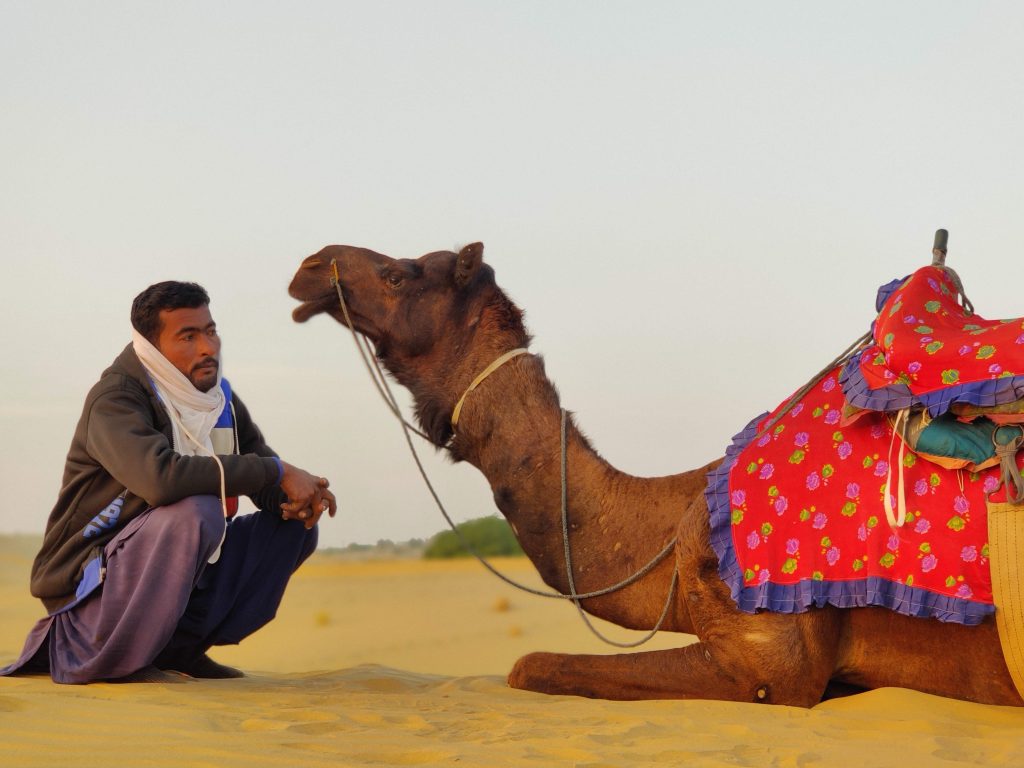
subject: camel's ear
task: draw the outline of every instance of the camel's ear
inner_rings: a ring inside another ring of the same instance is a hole
[[[454,273],[454,279],[457,286],[462,288],[469,284],[481,265],[483,258],[483,245],[480,241],[466,246],[459,252]]]

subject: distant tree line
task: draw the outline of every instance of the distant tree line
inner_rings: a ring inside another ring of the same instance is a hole
[[[507,521],[496,516],[488,516],[467,521],[456,525],[458,531],[475,553],[485,556],[520,556],[524,554]],[[466,557],[472,555],[463,546],[458,535],[453,530],[446,530],[435,535],[427,543],[423,557],[429,559],[440,559]]]

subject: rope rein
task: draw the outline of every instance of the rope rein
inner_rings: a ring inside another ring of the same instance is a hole
[[[592,623],[580,604],[582,600],[603,596],[627,587],[647,575],[671,553],[679,539],[675,536],[645,565],[633,574],[617,583],[601,589],[579,594],[576,590],[570,550],[567,493],[567,411],[561,407],[560,451],[561,455],[561,519],[564,554],[569,593],[535,589],[514,580],[499,571],[471,545],[451,517],[432,484],[411,438],[412,433],[432,443],[429,437],[405,420],[369,340],[355,331],[341,288],[336,258],[331,260],[333,275],[329,281],[335,289],[345,320],[360,356],[379,394],[392,414],[398,421],[418,470],[438,509],[464,549],[500,580],[521,591],[541,597],[572,600],[584,623],[593,634],[607,644],[622,648],[637,647],[649,641],[661,628],[668,614],[678,588],[679,574],[674,570],[664,608],[653,629],[636,642],[622,643],[607,638]],[[765,424],[757,437],[764,435],[829,372],[872,339],[872,334],[868,332],[856,340],[806,384],[794,393],[774,417]],[[488,376],[509,360],[528,351],[524,347],[507,352],[496,360],[476,378],[458,401],[451,419],[453,430],[457,424],[466,397]]]
[[[583,622],[592,633],[606,644],[621,648],[632,648],[645,644],[657,634],[667,616],[675,595],[678,583],[678,569],[674,569],[671,583],[663,610],[654,627],[644,636],[634,642],[623,642],[615,641],[605,636],[593,625],[580,604],[580,596],[576,592],[570,553],[567,494],[567,413],[563,407],[561,411],[561,515],[565,562],[571,598]],[[650,564],[651,568],[658,562],[666,551]],[[678,537],[674,537],[669,546],[675,546]]]
[[[500,580],[521,591],[541,597],[572,600],[583,622],[594,635],[607,644],[622,648],[633,648],[644,644],[656,635],[667,617],[678,588],[679,576],[678,569],[674,569],[664,608],[653,629],[636,642],[622,643],[607,638],[591,622],[581,606],[581,600],[603,596],[627,587],[647,575],[669,555],[678,542],[678,537],[674,537],[645,565],[632,575],[609,587],[584,593],[576,592],[569,539],[567,457],[567,411],[560,407],[561,423],[560,433],[561,519],[564,556],[569,593],[539,590],[520,583],[501,573],[476,551],[452,519],[432,484],[411,438],[412,433],[432,443],[429,437],[406,420],[390,387],[369,339],[355,331],[341,288],[337,260],[332,258],[330,264],[333,272],[330,283],[336,292],[346,324],[350,330],[360,356],[382,400],[399,423],[418,470],[437,507],[464,549]],[[871,330],[849,345],[845,350],[788,399],[776,415],[769,420],[754,439],[760,438],[770,430],[809,392],[832,370],[866,345],[874,337]],[[466,397],[491,374],[506,362],[529,351],[524,348],[517,348],[502,355],[477,376],[458,400],[451,418],[451,427],[455,431]],[[945,240],[940,244],[939,236],[944,230],[936,232],[933,265],[944,269],[952,280],[967,314],[973,314],[974,308],[964,292],[959,276],[950,268],[945,266]],[[1009,474],[1004,469],[1002,481],[1009,487],[1008,493],[1024,499],[1024,484],[1019,473]],[[992,438],[1003,464],[1007,463],[1003,455],[1016,450],[1024,440],[1024,427],[1021,436],[1005,445]],[[887,507],[886,514],[892,516],[891,507]]]
[[[588,628],[604,642],[619,647],[636,647],[648,641],[658,632],[669,612],[678,585],[678,572],[674,572],[665,606],[653,630],[639,640],[631,643],[620,643],[604,637],[591,623],[584,613],[579,601],[610,594],[634,583],[649,573],[670,554],[677,542],[676,536],[643,567],[622,581],[604,588],[584,593],[576,593],[571,564],[567,502],[567,468],[566,410],[561,408],[562,425],[561,434],[562,497],[561,502],[562,531],[570,593],[566,594],[553,591],[535,589],[514,580],[499,571],[471,545],[452,519],[432,484],[411,438],[411,434],[416,434],[429,441],[428,437],[404,419],[398,404],[368,340],[355,331],[341,288],[336,259],[331,260],[333,275],[330,281],[337,294],[344,318],[351,332],[359,354],[372,379],[379,394],[402,428],[404,436],[420,474],[436,505],[462,546],[490,572],[504,582],[521,591],[541,597],[572,600]],[[481,375],[464,395],[462,400],[485,377]],[[518,355],[526,351],[512,350]]]
[[[854,342],[786,401],[784,406],[753,439],[759,439],[779,421],[798,402],[816,386],[830,371],[853,355],[857,351],[873,339],[873,331],[868,331]],[[948,232],[939,229],[936,233],[935,245],[932,252],[933,256],[932,265],[943,270],[954,284],[961,304],[967,315],[974,315],[974,306],[966,295],[959,275],[951,268],[945,265]]]
[[[857,339],[838,356],[791,396],[777,414],[769,420],[753,439],[755,441],[760,438],[776,425],[782,418],[830,372],[837,366],[846,360],[873,338],[873,334],[869,331]]]

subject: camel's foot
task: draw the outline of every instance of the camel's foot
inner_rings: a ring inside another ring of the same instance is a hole
[[[544,653],[533,653],[518,659],[507,679],[511,687],[543,693],[621,700],[666,699],[711,699],[810,707],[820,702],[827,680],[820,675],[793,675],[790,670],[771,670],[769,665],[758,664],[742,667],[732,663],[734,659],[717,660],[704,643],[697,643],[684,648],[619,655],[579,655]]]

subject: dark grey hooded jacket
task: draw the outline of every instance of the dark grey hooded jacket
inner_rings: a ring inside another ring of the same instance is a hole
[[[125,525],[147,509],[173,503],[197,494],[220,495],[220,474],[215,460],[207,456],[183,456],[172,450],[171,423],[130,343],[106,370],[88,394],[66,460],[60,493],[47,522],[43,545],[32,566],[31,591],[51,612],[72,601],[86,561]],[[236,433],[235,455],[219,455],[224,468],[227,496],[249,496],[259,509],[277,509],[284,496],[279,487],[281,466],[240,399],[232,393]],[[115,506],[114,514],[104,513],[123,494],[123,502]]]

